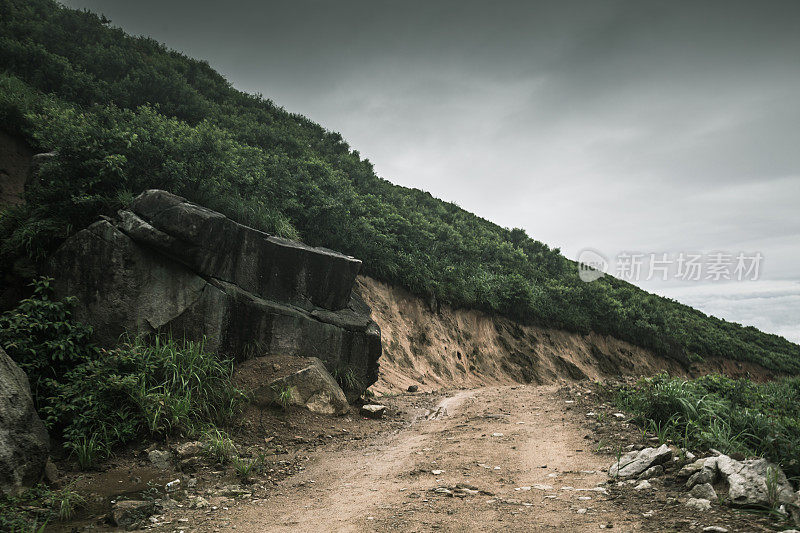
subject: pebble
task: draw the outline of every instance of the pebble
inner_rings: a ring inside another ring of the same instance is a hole
[[[719,526],[708,526],[703,528],[703,532],[724,533],[728,533],[729,529]]]

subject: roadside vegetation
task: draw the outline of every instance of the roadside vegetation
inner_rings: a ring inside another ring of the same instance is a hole
[[[662,443],[669,441],[689,450],[708,450],[712,448],[729,455],[756,456],[763,457],[779,465],[790,479],[800,483],[800,378],[789,378],[761,384],[745,379],[733,379],[720,375],[709,375],[692,380],[660,374],[654,377],[640,380],[636,385],[621,387],[616,394],[616,405],[634,414],[634,420],[646,431],[658,437]]]
[[[0,316],[0,345],[28,374],[37,408],[52,437],[61,442],[82,468],[90,468],[110,454],[115,447],[144,437],[159,438],[178,435],[196,438],[210,427],[223,426],[231,421],[243,396],[231,383],[233,362],[205,352],[202,343],[161,337],[129,339],[111,350],[98,349],[90,343],[91,329],[73,321],[69,307],[70,301],[54,301],[49,279],[43,278],[34,283],[33,296],[22,301],[17,308]]]
[[[67,521],[73,518],[79,510],[86,506],[86,500],[70,486],[55,490],[51,490],[43,484],[39,484],[17,497],[11,498],[0,497],[0,531],[5,531],[13,533],[38,533],[44,531],[48,524],[52,524],[58,521]]]
[[[62,445],[64,454],[84,470],[94,469],[123,445],[143,439],[159,440],[169,437],[202,438],[210,454],[223,464],[235,457],[235,446],[220,428],[230,424],[245,396],[232,385],[233,362],[205,352],[202,343],[157,336],[127,339],[111,350],[98,349],[91,343],[91,328],[74,321],[70,311],[71,300],[55,301],[50,278],[40,278],[33,283],[32,296],[20,302],[17,308],[0,315],[0,345],[27,373],[37,409],[49,432],[52,446]],[[40,484],[17,498],[0,498],[0,531],[38,531],[47,523],[70,520],[85,503],[80,495],[69,487],[53,491]],[[242,465],[243,476],[251,471]]]
[[[5,279],[31,279],[58,243],[103,215],[112,215],[145,188],[163,188],[224,213],[238,221],[275,234],[333,248],[364,260],[364,273],[401,286],[431,301],[498,313],[520,321],[576,331],[608,334],[685,362],[711,356],[752,361],[788,374],[800,371],[800,347],[780,337],[717,319],[608,276],[591,283],[580,282],[575,264],[550,247],[527,236],[524,230],[503,228],[420,190],[395,186],[375,174],[372,165],[340,137],[303,117],[286,111],[267,99],[237,91],[205,62],[189,58],[147,38],[129,36],[99,15],[62,7],[52,0],[0,0],[0,121],[9,132],[22,137],[38,150],[58,153],[42,165],[37,182],[25,192],[26,204],[5,210],[0,218],[0,275]]]

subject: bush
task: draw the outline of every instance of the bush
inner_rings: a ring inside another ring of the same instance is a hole
[[[31,297],[21,301],[17,308],[0,316],[0,344],[14,361],[27,373],[34,398],[38,401],[51,395],[53,391],[47,387],[52,380],[58,380],[77,365],[95,358],[99,352],[90,342],[92,328],[72,321],[70,308],[73,302],[73,298],[67,298],[62,301],[55,300],[52,285],[52,278],[42,277],[32,283],[33,293]]]
[[[233,361],[206,353],[202,342],[180,341],[156,336],[152,339],[134,338],[111,350],[99,350],[90,343],[91,328],[72,320],[70,309],[72,299],[54,300],[51,278],[41,278],[33,283],[33,295],[19,303],[17,308],[0,316],[0,344],[29,376],[36,405],[51,434],[62,437],[66,448],[72,452],[81,467],[88,468],[110,453],[113,447],[145,436],[158,437],[178,433],[197,436],[205,426],[224,424],[230,421],[242,396],[231,384]]]
[[[737,452],[751,456],[763,456],[780,465],[789,477],[800,475],[800,378],[789,378],[761,385],[745,379],[733,379],[720,375],[711,375],[692,380],[671,377],[664,373],[652,378],[640,380],[634,387],[623,387],[617,392],[616,401],[620,407],[633,413],[640,425],[657,433],[662,440],[670,439],[686,448],[703,449],[715,448],[725,453]]]
[[[79,459],[86,456],[98,458],[106,456],[114,446],[132,441],[144,435],[159,437],[177,433],[196,437],[206,425],[224,425],[232,419],[242,394],[231,385],[232,361],[220,359],[204,351],[203,343],[156,338],[150,344],[139,337],[114,349],[102,352],[101,357],[78,366],[52,385],[55,392],[43,410],[50,426],[61,428],[66,445]],[[92,460],[81,460],[88,467]]]

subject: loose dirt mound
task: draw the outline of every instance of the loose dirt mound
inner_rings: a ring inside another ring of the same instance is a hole
[[[372,318],[381,328],[383,345],[378,382],[371,389],[378,393],[394,393],[405,390],[409,385],[419,385],[420,390],[518,383],[550,383],[560,378],[574,380],[629,375],[652,375],[660,371],[681,374],[700,374],[715,371],[735,375],[749,375],[757,379],[769,378],[771,374],[759,366],[728,360],[707,361],[686,368],[676,361],[614,338],[593,333],[586,335],[547,328],[520,325],[508,319],[473,310],[458,309],[442,306],[434,312],[423,300],[402,289],[390,286],[367,277],[359,276],[356,289],[372,310]]]

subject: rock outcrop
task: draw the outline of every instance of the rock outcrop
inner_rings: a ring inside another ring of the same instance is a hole
[[[123,333],[168,332],[191,339],[206,339],[206,349],[240,359],[273,354],[319,357],[329,369],[346,367],[356,374],[362,390],[345,390],[351,402],[377,379],[377,362],[381,352],[380,330],[370,317],[370,310],[352,290],[361,261],[333,251],[275,237],[237,223],[216,212],[164,191],[149,190],[136,197],[129,210],[120,211],[115,219],[102,219],[67,240],[57,251],[51,264],[58,296],[73,295],[79,299],[74,318],[94,326],[96,342],[112,346]]]
[[[41,480],[49,457],[49,440],[47,432],[34,407],[27,376],[0,347],[0,493],[6,496],[15,496]]]

